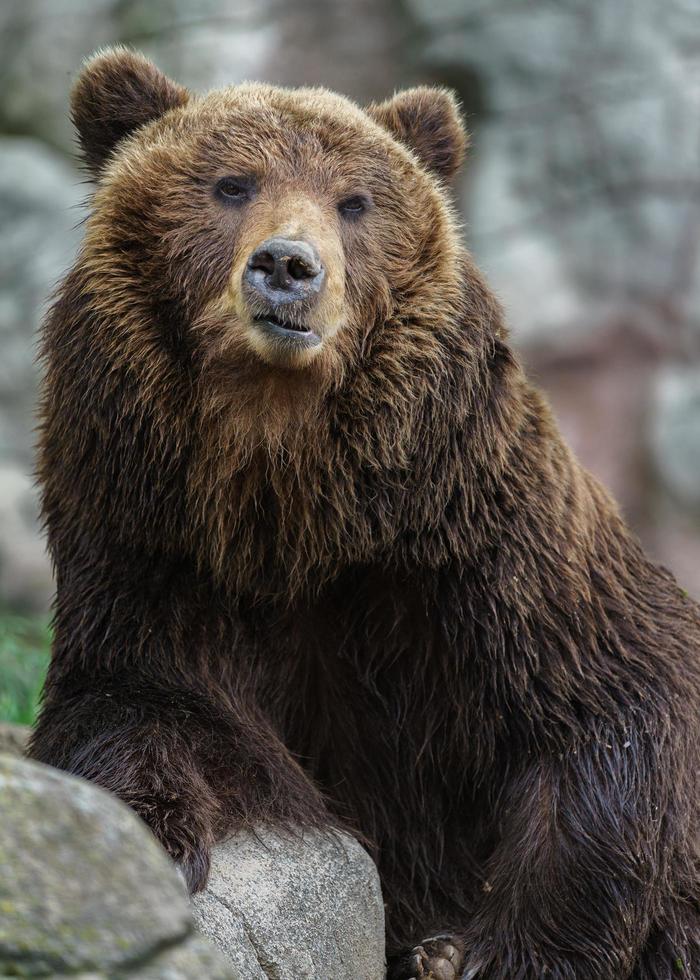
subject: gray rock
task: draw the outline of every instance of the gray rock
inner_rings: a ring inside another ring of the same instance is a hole
[[[128,808],[97,787],[53,769],[3,754],[0,768],[0,975],[35,977],[63,975],[118,976],[175,980],[189,977],[236,980],[237,974],[224,962],[218,953],[195,933],[185,892],[173,865],[143,823]]]
[[[0,722],[0,753],[7,753],[16,756],[22,756],[24,752],[29,735],[30,730],[28,726],[20,725],[4,722]]]
[[[189,905],[180,878],[164,851],[129,808],[88,782],[3,752],[21,753],[27,738],[26,727],[0,724],[0,975],[40,976],[71,975],[95,978],[126,975],[151,980],[189,978],[248,980],[381,980],[384,976],[384,915],[377,871],[364,849],[349,836],[310,833],[300,837],[264,831],[242,834],[214,848],[209,887]]]
[[[193,899],[195,920],[200,930],[214,941],[240,973],[242,980],[379,980],[384,977],[384,913],[378,876],[372,860],[358,843],[346,835],[331,836],[315,832],[300,837],[284,836],[261,830],[258,835],[242,834],[215,848],[208,889]]]

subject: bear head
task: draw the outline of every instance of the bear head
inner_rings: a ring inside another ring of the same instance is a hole
[[[424,316],[436,302],[444,305],[459,278],[461,247],[446,188],[462,160],[467,139],[453,95],[439,88],[415,87],[363,110],[345,98],[321,89],[284,89],[251,82],[197,97],[169,79],[144,57],[123,48],[97,54],[85,66],[72,92],[72,113],[87,168],[96,182],[85,248],[93,280],[87,287],[129,325],[127,343],[142,347],[155,339],[197,361],[213,392],[249,407],[254,416],[280,414],[293,419],[300,403],[338,383],[371,343],[372,332],[395,316],[407,320],[415,310]]]

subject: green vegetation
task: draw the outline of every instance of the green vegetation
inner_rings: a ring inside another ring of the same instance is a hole
[[[30,619],[0,610],[0,721],[30,724],[34,721],[39,697],[49,659],[50,630],[46,621]]]

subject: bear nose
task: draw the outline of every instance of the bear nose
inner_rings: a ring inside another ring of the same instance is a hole
[[[260,245],[249,258],[244,275],[245,282],[257,292],[267,299],[279,303],[312,298],[320,291],[324,276],[324,269],[317,252],[312,245],[304,241],[279,238],[272,238]]]

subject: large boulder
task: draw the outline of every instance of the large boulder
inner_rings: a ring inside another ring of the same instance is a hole
[[[151,980],[191,978],[254,980],[381,980],[384,976],[384,915],[377,869],[364,849],[348,835],[316,832],[297,835],[266,830],[240,834],[214,849],[209,887],[189,904],[180,878],[163,850],[132,811],[110,795],[90,783],[21,758],[29,731],[23,726],[0,724],[0,967],[0,975],[35,977],[89,973],[92,978],[120,975]]]
[[[215,980],[240,980],[240,975],[196,932],[184,888],[172,863],[145,826],[129,808],[95,786],[52,769],[8,755],[0,757],[0,976],[40,977],[89,974],[93,979],[124,975],[151,980],[205,977]]]
[[[315,832],[297,836],[262,831],[240,834],[215,848],[208,889],[193,899],[195,919],[200,930],[216,943],[245,980],[328,980],[381,980],[384,976],[384,912],[377,870],[367,853],[356,841],[346,835]]]

